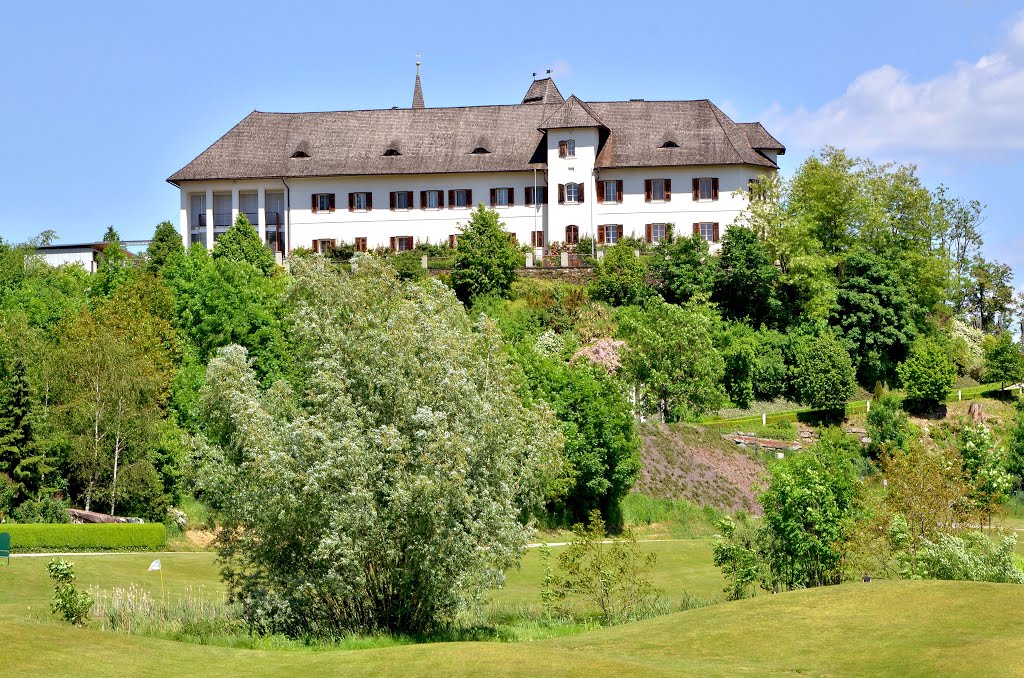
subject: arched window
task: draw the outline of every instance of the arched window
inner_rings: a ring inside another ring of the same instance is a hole
[[[573,245],[578,244],[579,236],[579,230],[577,225],[568,225],[565,229],[565,243],[568,245]]]

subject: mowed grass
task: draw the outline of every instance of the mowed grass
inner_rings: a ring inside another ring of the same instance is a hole
[[[1024,675],[1024,586],[954,582],[874,582],[780,594],[683,612],[570,637],[519,643],[438,643],[352,651],[280,651],[242,650],[186,644],[22,621],[0,620],[5,675],[158,676],[193,674],[208,676],[301,674],[308,677],[332,675],[475,676],[599,676],[626,675],[775,676],[799,674],[841,676],[939,676]]]
[[[220,599],[224,594],[224,587],[219,580],[214,553],[78,555],[65,557],[74,563],[80,591],[95,585],[108,592],[114,587],[127,588],[133,584],[159,598],[161,590],[160,572],[147,572],[150,562],[159,557],[162,561],[164,586],[168,598],[200,590],[211,599]],[[712,563],[713,541],[701,539],[643,543],[641,547],[658,555],[651,579],[662,590],[667,601],[673,605],[685,597],[720,598],[725,582]],[[35,617],[47,611],[52,591],[46,569],[48,557],[12,558],[10,569],[0,565],[0,618],[26,619],[30,606]],[[491,605],[505,609],[520,606],[540,606],[539,587],[544,573],[538,549],[527,550],[519,569],[508,572],[506,586],[490,595]],[[552,562],[554,566],[561,547],[552,547]]]

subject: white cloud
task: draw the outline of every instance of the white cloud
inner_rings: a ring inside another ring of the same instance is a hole
[[[794,150],[810,150],[827,144],[846,148],[856,153],[884,153],[896,151],[916,153],[1003,153],[1024,150],[1024,17],[1023,13],[1017,19],[1000,48],[972,63],[956,63],[949,71],[929,80],[915,82],[909,73],[891,65],[885,65],[857,76],[842,95],[811,111],[801,108],[791,112],[776,104],[760,116],[772,133]]]

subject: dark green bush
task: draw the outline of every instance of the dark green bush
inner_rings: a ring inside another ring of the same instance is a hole
[[[162,523],[146,523],[142,524],[10,524],[0,525],[0,531],[10,532],[12,552],[118,550],[157,550],[166,546],[166,530]]]

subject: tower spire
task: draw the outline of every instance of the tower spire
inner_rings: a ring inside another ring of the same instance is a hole
[[[420,75],[420,68],[421,62],[419,53],[416,54],[416,74],[412,106],[413,109],[421,109],[425,108]]]

